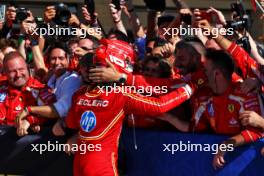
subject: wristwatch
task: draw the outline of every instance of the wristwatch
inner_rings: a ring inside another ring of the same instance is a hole
[[[127,75],[123,73],[122,75],[121,73],[121,76],[118,81],[120,83],[126,83],[127,77]]]

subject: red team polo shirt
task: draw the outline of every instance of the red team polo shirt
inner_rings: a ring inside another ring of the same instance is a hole
[[[192,122],[193,127],[193,131],[203,132],[208,130],[213,131],[217,134],[234,135],[241,134],[244,138],[246,142],[253,142],[260,138],[264,136],[260,129],[256,129],[251,127],[243,127],[240,122],[239,117],[240,113],[246,110],[254,111],[260,114],[260,107],[259,98],[256,93],[251,93],[245,94],[241,92],[240,87],[240,83],[233,83],[226,91],[223,95],[217,96],[207,94],[201,92],[199,96],[197,96],[194,102],[194,110]]]
[[[44,94],[43,90],[45,89],[45,86],[35,79],[31,78],[29,78],[29,79],[25,86],[20,90],[10,86],[6,80],[2,80],[0,83],[1,87],[0,88],[0,124],[11,125],[15,125],[15,121],[16,115],[18,115],[25,107],[37,105],[37,101],[39,97],[40,94]],[[44,121],[40,118],[36,118],[32,116],[28,116],[27,119],[28,120],[30,124],[38,124]],[[45,102],[44,99],[43,102]]]

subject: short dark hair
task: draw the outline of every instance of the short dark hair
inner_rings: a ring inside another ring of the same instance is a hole
[[[154,48],[157,47],[163,46],[168,43],[169,43],[166,39],[160,38],[159,37],[155,39]]]
[[[194,41],[189,41],[191,42],[187,42],[192,45],[196,50],[197,51],[202,55],[200,56],[205,56],[206,52],[206,48],[202,43]]]
[[[98,39],[95,37],[91,35],[86,35],[85,39],[88,39],[92,41],[93,43],[93,48],[95,48],[95,49],[99,47],[100,43],[99,39]],[[80,38],[80,40],[81,40],[81,39]]]
[[[143,61],[143,69],[144,71],[144,66],[149,62],[151,61],[158,64],[160,78],[167,78],[171,77],[172,74],[171,69],[171,68],[168,63],[163,60],[162,58],[154,56],[147,56]]]
[[[201,54],[196,50],[192,44],[186,41],[182,40],[180,41],[176,44],[175,51],[175,55],[177,52],[177,50],[182,49],[186,49],[190,55],[195,56],[193,57],[197,57],[201,59]]]
[[[70,39],[67,43],[69,45],[76,43],[78,43],[80,39],[78,37],[74,37]]]
[[[13,47],[11,48],[17,49],[18,48],[18,44],[16,40],[12,39],[7,39],[4,38],[0,39],[0,50],[3,50],[7,48],[8,47]]]
[[[109,36],[113,34],[117,36],[115,37],[119,40],[129,43],[129,39],[127,35],[126,37],[126,34],[125,34],[119,30],[113,29],[114,28],[110,29],[110,30],[107,36],[109,37]]]
[[[48,57],[48,61],[50,61],[50,55],[52,51],[53,50],[57,48],[61,49],[65,52],[65,56],[68,60],[69,61],[70,50],[69,49],[66,44],[67,43],[64,43],[60,41],[55,41],[48,49],[48,53],[47,51]]]
[[[185,38],[184,36],[184,41],[185,41],[193,46],[196,50],[197,51],[202,55],[204,56],[206,52],[206,48],[203,43],[199,38],[192,36],[186,36]]]
[[[129,43],[134,43],[135,42],[135,38],[132,30],[128,29],[125,31],[127,32],[127,36],[129,41]]]
[[[60,41],[55,41],[49,48],[48,53],[50,54],[53,49],[58,48],[64,50],[66,54],[70,54],[70,52],[66,44],[67,43],[64,43]]]
[[[92,67],[96,65],[96,63],[94,61],[94,54],[92,53],[88,53],[83,56],[81,58],[79,62],[79,65],[85,67]]]
[[[232,75],[234,71],[235,67],[232,57],[225,51],[224,50],[208,49],[206,51],[206,59],[211,61],[213,65],[213,68],[221,70],[221,71],[226,79],[230,80],[232,79]]]
[[[203,45],[203,42],[198,38],[194,36],[185,36],[183,39],[184,41],[189,42],[195,42],[199,43]]]
[[[167,23],[171,23],[174,19],[175,17],[171,15],[162,15],[164,16],[161,16],[158,18],[158,22],[157,23],[159,28],[162,24]]]

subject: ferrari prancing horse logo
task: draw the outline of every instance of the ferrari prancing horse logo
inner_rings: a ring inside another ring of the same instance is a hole
[[[228,104],[228,109],[230,113],[234,112],[235,108],[233,104]]]

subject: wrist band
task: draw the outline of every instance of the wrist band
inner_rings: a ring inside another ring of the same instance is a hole
[[[121,19],[117,21],[114,21],[114,23],[118,23],[122,20]]]

